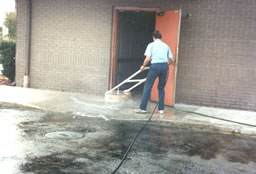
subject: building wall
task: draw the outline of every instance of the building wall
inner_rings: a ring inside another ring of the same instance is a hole
[[[31,77],[31,88],[42,88],[67,91],[74,91],[96,93],[102,93],[107,90],[108,85],[110,48],[111,32],[111,11],[112,7],[109,5],[109,10],[105,11],[98,2],[98,5],[93,3],[91,4],[85,1],[76,1],[58,0],[32,0],[32,8],[31,63],[30,73]]]
[[[256,71],[255,67],[256,63],[256,54],[255,50],[256,46],[256,1],[250,0],[212,0],[210,1],[195,1],[184,8],[184,15],[188,13],[192,14],[191,18],[187,20],[183,18],[181,26],[180,55],[179,59],[177,83],[177,90],[176,101],[178,102],[201,105],[237,109],[252,110],[256,110],[256,79]]]
[[[108,89],[111,42],[112,6],[127,7],[137,7],[171,9],[182,8],[182,16],[176,96],[176,103],[182,103],[248,110],[256,110],[256,74],[255,70],[256,60],[256,37],[255,33],[256,27],[256,1],[252,0],[163,0],[156,1],[150,0],[131,0],[127,1],[119,0],[43,0],[32,0],[33,4],[32,17],[31,82],[31,87],[70,91],[87,92],[102,95]],[[24,4],[25,0],[17,0],[18,4],[17,62],[17,74],[16,78],[17,84],[21,87],[24,65],[24,53],[25,31],[23,23],[26,19],[24,14],[26,10]],[[187,14],[192,14],[188,19]]]

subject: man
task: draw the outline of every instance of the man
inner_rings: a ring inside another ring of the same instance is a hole
[[[164,88],[166,83],[166,79],[168,70],[168,64],[169,64],[175,61],[170,58],[173,58],[173,56],[169,47],[169,46],[160,40],[162,36],[160,32],[158,31],[154,31],[152,35],[153,37],[153,42],[148,45],[146,49],[145,54],[146,57],[143,64],[140,68],[141,71],[143,71],[146,65],[150,62],[151,62],[150,71],[149,69],[144,87],[140,108],[135,110],[135,112],[140,113],[147,113],[146,108],[147,110],[147,106],[148,100],[150,96],[151,90],[156,78],[159,77],[158,90],[159,101],[158,110],[160,114],[164,114],[164,101],[165,95]]]

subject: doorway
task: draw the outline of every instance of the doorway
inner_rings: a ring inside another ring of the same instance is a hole
[[[143,62],[145,58],[144,53],[147,46],[152,41],[152,32],[157,29],[163,34],[162,40],[169,45],[174,56],[175,56],[176,62],[178,62],[178,46],[180,22],[181,10],[167,10],[169,11],[158,13],[159,9],[150,9],[128,8],[115,8],[113,17],[112,40],[111,67],[110,65],[110,79],[109,88],[112,88],[124,80],[137,71],[138,71]],[[175,92],[177,65],[170,65],[169,67],[171,70],[169,75],[169,79],[167,83],[166,98],[168,98],[167,105],[173,106],[175,98]],[[158,82],[156,81],[152,90],[151,96],[151,100],[157,101],[157,91],[156,87]],[[141,85],[133,90],[132,93],[136,95],[138,94],[142,95],[143,85]],[[144,78],[146,77],[147,71],[145,71],[139,75],[138,75],[137,79]],[[132,84],[128,84],[119,89],[121,90],[128,89]]]
[[[117,50],[117,57],[116,84],[120,83],[138,70],[142,64],[145,58],[144,53],[148,43],[152,42],[152,33],[155,28],[155,18],[156,14],[155,12],[135,11],[118,11],[118,15]],[[143,85],[141,85],[132,90],[132,93],[140,94],[142,91]],[[132,83],[123,85],[120,89],[121,90],[127,89],[132,86]],[[147,72],[145,71],[138,75],[136,78],[145,78]]]

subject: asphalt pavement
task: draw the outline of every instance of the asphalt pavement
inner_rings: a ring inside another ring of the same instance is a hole
[[[113,172],[121,161],[135,135],[142,127],[145,122],[113,120],[108,121],[102,118],[92,118],[69,113],[60,113],[40,110],[13,104],[0,105],[0,173],[7,174],[109,174]],[[228,174],[254,174],[256,170],[256,137],[231,134],[224,134],[217,131],[212,131],[180,127],[175,125],[166,125],[162,122],[155,123],[151,122],[137,138],[127,158],[119,169],[116,174]]]

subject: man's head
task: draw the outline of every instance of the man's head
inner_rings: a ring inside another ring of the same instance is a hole
[[[161,33],[159,32],[161,31],[155,30],[152,34],[154,40],[157,39],[161,39],[162,37]]]

